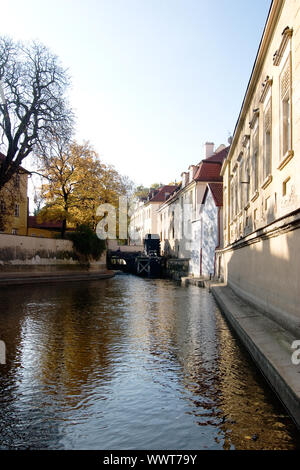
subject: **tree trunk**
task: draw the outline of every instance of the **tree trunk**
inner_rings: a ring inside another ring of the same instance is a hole
[[[67,221],[65,218],[62,222],[61,235],[61,236],[64,240],[65,237],[65,234],[67,225]]]
[[[4,214],[0,212],[0,232],[4,232],[5,230],[5,218]],[[1,212],[1,208],[0,210]]]

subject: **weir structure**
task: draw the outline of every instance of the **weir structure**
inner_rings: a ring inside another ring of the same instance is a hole
[[[118,249],[108,249],[107,254],[107,265],[109,269],[116,269],[124,272],[146,277],[156,278],[162,276],[163,259],[160,255],[160,240],[158,235],[148,234],[144,240],[144,246],[122,246],[120,245],[116,247]]]

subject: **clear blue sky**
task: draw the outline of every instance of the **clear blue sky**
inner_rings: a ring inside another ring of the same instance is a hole
[[[257,51],[271,0],[25,0],[1,2],[1,34],[7,34],[16,39],[39,39],[58,55],[72,77],[71,101],[77,115],[77,139],[89,140],[104,161],[115,165],[117,169],[135,181],[145,185],[161,181],[167,183],[180,177],[180,173],[203,158],[203,143],[213,141],[217,145],[227,142],[228,134],[233,132]]]

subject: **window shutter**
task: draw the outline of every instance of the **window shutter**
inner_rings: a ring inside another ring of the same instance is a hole
[[[281,75],[281,83],[280,81],[281,87],[281,100],[283,100],[290,90],[290,65],[289,61],[288,61]]]
[[[269,104],[268,108],[265,113],[265,124],[264,122],[265,128],[265,132],[267,132],[271,130],[271,107]]]

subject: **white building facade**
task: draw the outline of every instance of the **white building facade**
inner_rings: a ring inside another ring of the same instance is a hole
[[[300,331],[300,279],[299,275],[300,251],[300,75],[300,10],[299,0],[273,0],[268,18],[236,126],[230,151],[222,169],[224,180],[224,233],[225,247],[221,254],[223,258],[224,280],[238,295],[256,306],[277,322],[299,337]]]
[[[160,207],[178,186],[173,185],[165,185],[158,189],[152,190],[149,193],[147,199],[137,199],[131,204],[130,211],[130,217],[129,234],[130,244],[135,245],[143,245],[144,240],[148,234],[154,235],[158,235],[158,211]]]
[[[206,192],[208,183],[222,185],[222,179],[220,173],[223,162],[227,155],[229,148],[222,145],[214,152],[214,144],[206,143],[206,158],[196,165],[191,165],[187,172],[182,173],[182,184],[158,210],[158,232],[160,236],[161,242],[162,253],[167,256],[184,260],[189,260],[189,275],[196,277],[204,276],[209,277],[215,275],[215,269],[210,268],[215,265],[215,248],[221,246],[222,242],[219,235],[205,244],[205,248],[208,246],[214,246],[213,252],[205,252],[206,266],[203,265],[202,246],[204,237],[220,232],[220,208],[215,206],[215,210],[202,209],[203,198]],[[202,220],[204,216],[206,221],[210,215],[212,218],[211,223],[214,228],[212,232],[203,230]],[[209,256],[210,264],[206,261]]]

